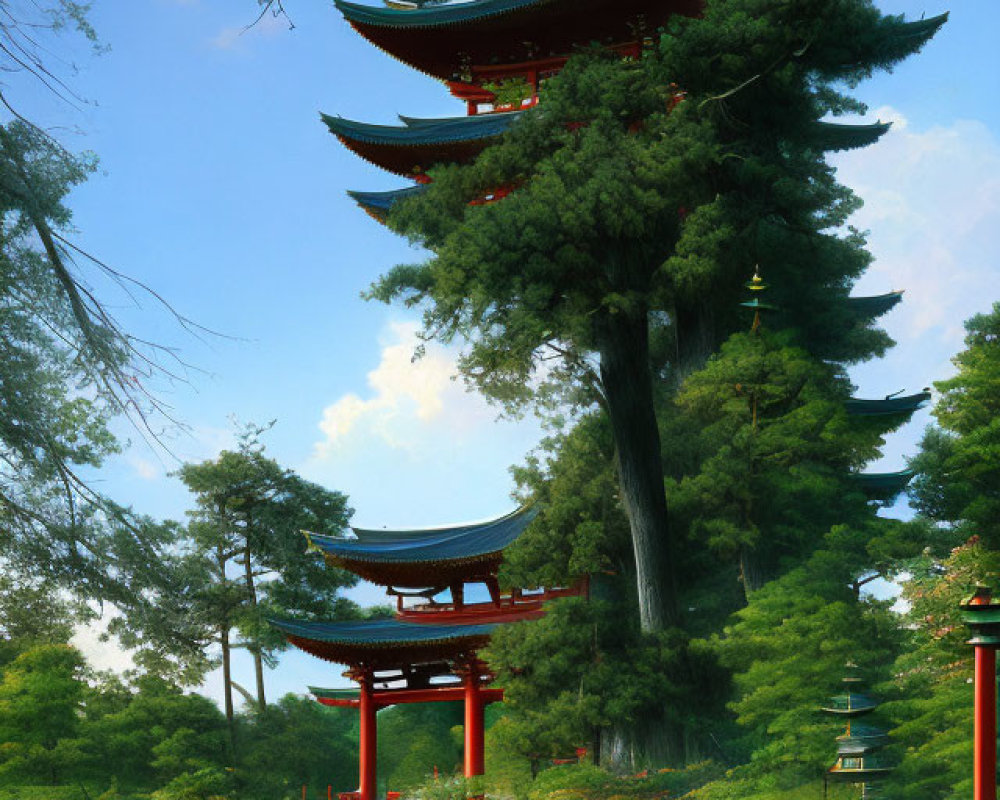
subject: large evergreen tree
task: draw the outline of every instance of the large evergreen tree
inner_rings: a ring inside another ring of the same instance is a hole
[[[803,343],[817,355],[840,360],[860,360],[884,349],[888,339],[851,316],[843,300],[869,260],[860,235],[839,233],[858,201],[836,182],[823,150],[864,143],[831,139],[820,118],[862,108],[839,90],[918,50],[942,22],[909,23],[881,15],[868,0],[769,2],[765,0],[708,0],[702,18],[675,20],[639,61],[624,61],[596,51],[573,59],[543,89],[542,103],[470,167],[437,168],[429,191],[396,207],[389,223],[433,252],[426,264],[395,267],[374,286],[374,297],[424,303],[426,334],[470,341],[461,369],[485,393],[513,405],[558,394],[582,405],[599,404],[609,416],[623,506],[629,519],[642,628],[652,632],[680,622],[676,565],[681,536],[668,517],[654,400],[656,382],[682,376],[699,366],[737,324],[731,308],[736,288],[758,260],[781,288],[774,295]],[[468,202],[503,185],[517,188],[500,202],[469,206]],[[536,393],[528,390],[542,359],[559,358]],[[671,341],[670,358],[654,362],[650,334]]]
[[[909,463],[917,472],[911,491],[912,501],[937,532],[938,544],[913,562],[903,595],[910,605],[907,620],[911,643],[895,664],[895,681],[888,688],[898,699],[888,707],[899,724],[894,736],[902,762],[889,786],[891,798],[919,795],[934,800],[966,798],[971,791],[972,658],[967,644],[968,630],[958,618],[958,604],[969,597],[978,582],[994,588],[1000,586],[1000,372],[1000,306],[997,302],[990,312],[974,316],[966,324],[965,349],[953,359],[957,374],[934,385],[942,393],[933,411],[937,425],[926,429],[919,454]]]
[[[186,563],[194,578],[189,611],[205,628],[206,635],[222,648],[226,717],[233,719],[231,652],[234,647],[244,648],[253,656],[255,671],[257,708],[266,707],[263,669],[274,653],[288,645],[266,622],[268,615],[295,618],[332,618],[357,615],[356,606],[338,594],[340,589],[352,585],[357,578],[341,569],[327,568],[323,561],[306,552],[302,530],[338,534],[346,525],[351,513],[346,496],[311,483],[266,457],[258,440],[261,429],[250,425],[241,437],[238,450],[222,452],[218,458],[198,464],[185,464],[178,473],[197,501],[188,528],[190,555]]]

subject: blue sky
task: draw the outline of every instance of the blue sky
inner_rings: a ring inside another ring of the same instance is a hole
[[[402,183],[345,151],[318,120],[319,111],[390,124],[398,113],[432,117],[464,113],[442,85],[405,67],[359,38],[328,2],[287,0],[296,28],[269,18],[245,34],[240,31],[255,15],[252,0],[132,0],[96,3],[92,21],[111,51],[95,59],[80,45],[74,87],[91,102],[75,110],[53,102],[36,88],[22,103],[73,148],[96,151],[102,170],[71,197],[81,245],[157,290],[187,316],[234,338],[200,341],[185,335],[153,301],[136,308],[95,276],[94,281],[127,328],[147,338],[182,348],[184,358],[199,368],[185,385],[158,387],[191,430],[171,440],[181,459],[205,460],[232,443],[230,416],[256,422],[278,419],[266,442],[271,455],[307,477],[349,495],[358,525],[430,525],[499,515],[511,507],[508,466],[521,460],[541,434],[535,421],[497,422],[495,411],[452,380],[454,352],[437,346],[417,365],[409,360],[416,320],[411,312],[362,301],[358,295],[386,268],[420,255],[357,209],[344,190],[394,188]],[[857,291],[868,294],[906,288],[905,302],[884,320],[899,345],[886,359],[854,370],[860,395],[876,397],[901,389],[916,390],[945,376],[962,339],[961,321],[1000,298],[1000,56],[993,37],[1000,26],[1000,5],[993,0],[953,2],[951,21],[921,55],[859,87],[875,116],[897,122],[877,146],[835,158],[841,177],[868,201],[854,223],[870,230],[875,263]],[[180,518],[189,504],[170,457],[136,444],[98,476],[116,498],[154,516]],[[267,677],[271,696],[333,681],[339,670],[294,653]],[[889,442],[883,467],[900,468],[928,418],[925,411]],[[950,9],[944,0],[879,0],[881,9],[914,17]],[[123,656],[83,635],[80,640],[99,665],[121,665]],[[249,666],[237,664],[237,680],[251,681]],[[219,681],[212,675],[204,690],[217,698]]]

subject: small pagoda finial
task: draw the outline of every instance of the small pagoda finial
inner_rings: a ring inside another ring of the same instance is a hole
[[[755,292],[766,290],[769,286],[761,279],[759,264],[755,265],[754,273],[750,281],[745,284],[748,289]]]
[[[761,326],[761,310],[772,310],[774,307],[761,301],[758,296],[754,296],[751,300],[740,304],[753,309],[755,313],[751,327],[751,332],[757,332]],[[745,283],[745,287],[755,294],[765,291],[769,286],[761,279],[759,264],[755,265],[754,273],[750,281]]]

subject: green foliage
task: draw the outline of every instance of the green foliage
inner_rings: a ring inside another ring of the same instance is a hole
[[[903,596],[910,606],[905,620],[910,637],[907,649],[894,663],[894,679],[884,687],[894,701],[886,704],[886,711],[897,724],[891,735],[899,765],[886,784],[886,796],[896,799],[917,795],[932,800],[955,800],[971,795],[973,752],[971,729],[973,702],[973,660],[967,644],[968,628],[959,620],[958,607],[980,582],[995,586],[1000,578],[1000,553],[974,542],[954,548],[946,558],[938,559],[928,554],[913,562],[911,577],[904,585]]]
[[[210,766],[193,773],[187,772],[183,773],[172,780],[164,787],[152,793],[151,800],[223,800],[232,796],[231,791],[233,785],[232,778],[222,770]]]
[[[540,773],[527,796],[531,800],[592,800],[609,797],[645,799],[681,796],[720,772],[718,766],[710,762],[703,762],[682,770],[663,770],[650,774],[631,777],[620,777],[586,763],[577,765],[560,766],[545,770]]]
[[[226,751],[226,734],[225,721],[215,704],[203,696],[183,693],[177,688],[159,678],[148,676],[139,678],[134,688],[112,682],[100,685],[88,694],[82,734],[87,742],[95,777],[106,779],[114,775],[124,786],[148,786],[158,781],[168,781],[190,772],[221,765]]]
[[[60,644],[69,640],[75,623],[88,617],[86,608],[69,602],[63,597],[53,592],[51,587],[37,581],[15,581],[8,575],[0,575],[0,670],[22,652],[39,644]]]
[[[953,377],[935,385],[942,394],[933,412],[940,426],[927,429],[918,455],[910,464],[918,473],[911,490],[916,506],[938,529],[938,542],[910,565],[911,578],[904,584],[904,597],[909,603],[906,624],[912,640],[894,666],[895,680],[885,688],[897,699],[887,707],[899,724],[893,734],[900,765],[888,784],[889,798],[919,796],[940,800],[967,797],[971,791],[972,740],[969,732],[972,709],[972,662],[967,645],[968,629],[958,620],[958,606],[980,582],[991,587],[1000,586],[1000,566],[997,481],[1000,476],[1000,406],[997,399],[1000,382],[1000,310],[998,303],[989,314],[977,315],[967,322],[966,348],[952,360],[959,372]],[[967,541],[948,552],[941,543]]]
[[[877,537],[891,535],[891,523],[881,523],[881,534],[865,497],[849,480],[848,474],[877,456],[883,433],[901,422],[896,418],[879,427],[848,418],[844,406],[851,387],[838,367],[820,361],[796,343],[794,332],[765,330],[731,336],[703,368],[687,377],[675,398],[675,409],[666,415],[665,452],[672,453],[673,430],[683,429],[683,461],[672,469],[678,477],[667,477],[667,491],[674,517],[687,529],[689,542],[737,565],[747,594],[806,560],[830,526],[847,524],[868,529]],[[861,561],[857,568],[885,569],[885,563]]]
[[[235,776],[241,787],[241,796],[260,800],[296,795],[302,785],[317,787],[333,786],[335,791],[348,791],[357,787],[357,714],[349,710],[325,708],[311,699],[289,694],[260,713],[238,718],[237,736],[239,763]]]
[[[539,515],[536,522],[506,551],[500,577],[507,587],[523,587],[567,585],[582,575],[611,571],[628,572],[632,556],[626,519],[617,496],[618,489],[612,461],[613,445],[606,415],[592,412],[581,417],[566,431],[549,437],[540,444],[538,453],[530,455],[524,465],[511,469],[523,500],[533,499],[539,503]]]
[[[533,97],[533,87],[523,78],[507,78],[497,83],[486,83],[481,87],[495,95],[494,106],[507,106],[517,109],[521,108],[523,101]]]
[[[429,190],[393,207],[388,224],[432,252],[423,264],[397,266],[374,284],[370,297],[422,306],[426,335],[467,342],[460,368],[468,381],[511,412],[532,404],[543,409],[601,407],[609,416],[622,503],[629,520],[641,621],[646,631],[663,630],[682,616],[674,557],[686,543],[663,507],[654,378],[678,383],[741,325],[736,311],[738,287],[758,262],[776,284],[777,327],[798,331],[794,344],[811,357],[846,363],[884,352],[889,338],[849,311],[845,299],[870,261],[862,235],[846,226],[859,202],[826,162],[816,123],[825,116],[863,109],[843,89],[915,52],[935,32],[938,22],[907,29],[901,18],[885,17],[867,0],[772,2],[765,0],[716,0],[697,19],[674,18],[639,61],[625,61],[596,47],[574,57],[545,86],[540,107],[528,113],[470,166],[435,168]],[[727,510],[699,523],[699,535],[721,549],[759,551],[765,538],[744,510],[752,486],[728,472],[726,455],[705,471],[702,485],[721,479]],[[784,422],[786,437],[845,426],[814,403]],[[738,451],[757,441],[764,448],[759,465],[783,447],[776,429],[734,443]],[[761,552],[749,589],[777,570],[778,552]],[[798,491],[809,493],[814,480],[803,455],[790,470]],[[469,204],[500,186],[517,188],[499,203]],[[804,357],[815,387],[833,382]],[[774,386],[786,403],[795,385]],[[861,463],[865,448],[840,452]]]
[[[441,775],[451,775],[462,763],[461,732],[457,742],[450,732],[458,725],[460,732],[463,721],[463,705],[459,703],[435,703],[424,705],[401,705],[380,712],[378,720],[378,767],[380,780],[384,780],[386,788],[394,791],[407,790],[427,782],[436,767]]]
[[[125,613],[154,601],[164,588],[172,561],[170,529],[140,518],[95,491],[81,476],[81,471],[98,467],[118,446],[107,425],[114,415],[128,416],[141,426],[160,408],[145,382],[158,369],[153,353],[140,353],[89,288],[73,260],[72,219],[65,197],[95,169],[93,156],[74,157],[39,130],[21,121],[0,126],[0,335],[3,341],[0,378],[0,561],[7,576],[26,587],[42,580],[50,593],[65,588],[81,598],[113,603]],[[41,28],[67,21],[86,28],[80,4],[66,2],[37,5],[54,12]],[[37,46],[43,35],[35,29],[25,41]],[[28,24],[23,18],[11,22],[14,27]]]
[[[307,552],[302,530],[335,534],[343,529],[351,513],[344,495],[309,482],[265,456],[257,437],[266,429],[250,425],[243,431],[237,451],[224,451],[214,460],[182,466],[178,474],[194,495],[196,505],[186,531],[173,534],[182,540],[182,552],[170,574],[172,589],[139,612],[113,620],[110,627],[127,646],[140,649],[136,660],[158,674],[177,674],[170,661],[177,647],[155,633],[167,629],[183,635],[182,643],[194,654],[203,654],[210,643],[218,642],[224,651],[232,647],[246,647],[255,659],[258,704],[264,705],[263,665],[273,665],[276,652],[287,647],[284,638],[265,621],[270,617],[310,619],[357,617],[357,606],[339,595],[339,590],[354,583],[356,578],[343,570],[325,567],[323,560]],[[232,630],[240,635],[229,642]]]
[[[657,715],[664,706],[680,715],[696,716],[702,704],[685,692],[688,683],[678,680],[687,664],[684,638],[675,633],[643,637],[635,623],[633,604],[610,598],[604,600],[569,598],[552,603],[545,617],[535,622],[506,626],[496,632],[485,655],[498,674],[498,682],[504,686],[508,714],[498,722],[493,733],[501,747],[533,759],[565,758],[577,748],[599,746],[601,731],[615,725],[629,728]]]
[[[967,536],[978,535],[989,548],[1000,548],[1000,496],[996,488],[1000,479],[1000,302],[989,313],[975,316],[966,323],[966,348],[952,361],[959,371],[954,377],[934,384],[942,394],[933,412],[940,427],[928,429],[921,444],[921,452],[909,465],[919,473],[913,483],[912,494],[919,511],[933,520],[961,528]]]
[[[858,598],[850,583],[852,579],[851,558],[844,558],[852,531],[834,528],[807,562],[752,594],[747,607],[737,613],[721,635],[705,644],[717,652],[722,664],[733,672],[734,700],[730,706],[746,733],[738,746],[753,758],[735,771],[734,777],[768,788],[790,789],[817,779],[834,759],[838,723],[818,711],[824,699],[837,693],[846,663],[855,662],[874,680],[884,676],[900,645],[900,633],[886,602]]]
[[[84,757],[78,735],[84,688],[81,678],[83,659],[79,652],[67,645],[41,645],[24,651],[5,668],[0,686],[0,779],[42,779],[51,784],[58,784],[64,779],[67,771],[79,765]]]

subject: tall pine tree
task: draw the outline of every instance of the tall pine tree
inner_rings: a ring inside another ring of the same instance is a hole
[[[935,32],[944,19],[910,23],[880,14],[868,0],[770,2],[766,0],[708,0],[701,18],[677,20],[637,62],[597,52],[575,58],[543,90],[541,104],[471,166],[437,168],[429,191],[394,208],[390,224],[433,252],[427,263],[394,268],[375,285],[372,296],[424,304],[426,334],[470,341],[461,369],[485,393],[513,405],[555,395],[604,408],[610,422],[622,503],[629,520],[642,629],[655,632],[682,621],[677,584],[681,535],[668,516],[654,400],[657,380],[682,376],[699,365],[739,323],[731,310],[738,281],[758,260],[782,288],[776,299],[813,354],[837,360],[860,360],[885,349],[888,339],[851,315],[843,301],[870,260],[859,235],[838,233],[859,201],[835,180],[823,152],[868,143],[876,136],[832,136],[822,117],[862,109],[858,102],[839,90],[913,53]],[[668,364],[652,364],[650,342],[663,327],[674,348]],[[559,358],[539,393],[526,390],[542,359]],[[499,203],[468,206],[468,202],[501,186],[518,187]]]

